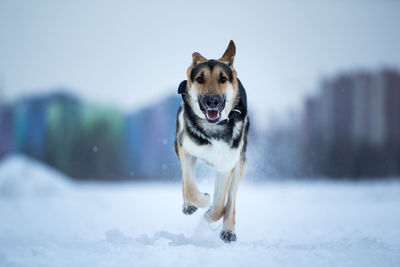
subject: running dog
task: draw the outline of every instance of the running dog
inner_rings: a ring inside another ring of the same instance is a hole
[[[223,217],[223,228],[219,237],[225,242],[236,241],[235,226],[235,204],[238,187],[242,176],[246,160],[245,156],[249,126],[249,119],[247,113],[247,99],[245,90],[241,83],[233,66],[236,49],[234,42],[230,41],[229,45],[222,57],[218,60],[208,59],[196,52],[192,54],[192,63],[187,70],[187,80],[181,82],[177,92],[182,95],[183,102],[178,111],[176,126],[176,137],[174,145],[174,150],[180,161],[182,172],[183,200],[183,214],[193,214],[199,208],[204,208],[210,205],[210,194],[200,192],[196,186],[196,166],[198,159],[203,161],[216,170],[215,190],[212,207],[204,215],[207,222],[215,222]]]

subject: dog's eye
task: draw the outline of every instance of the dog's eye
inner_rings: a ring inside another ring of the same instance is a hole
[[[220,79],[220,83],[225,83],[227,80],[227,78],[223,76],[221,76]]]
[[[201,77],[197,77],[196,80],[199,84],[203,84],[204,82],[204,78],[200,76]]]

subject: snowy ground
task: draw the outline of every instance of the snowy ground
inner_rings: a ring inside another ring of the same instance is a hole
[[[238,243],[226,244],[219,239],[220,223],[208,225],[201,217],[206,210],[199,210],[194,215],[186,216],[181,211],[181,199],[180,184],[75,184],[59,173],[19,156],[12,156],[0,163],[0,266],[119,266],[320,266],[400,266],[400,183],[395,181],[361,183],[341,182],[277,182],[261,184],[245,182],[239,187],[237,213],[237,229]],[[205,191],[210,191],[212,187],[208,180],[199,186]]]

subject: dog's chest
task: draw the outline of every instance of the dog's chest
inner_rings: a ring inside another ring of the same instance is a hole
[[[232,170],[238,161],[240,157],[240,148],[231,148],[227,142],[220,140],[211,140],[211,144],[203,145],[199,145],[194,142],[189,136],[184,136],[183,141],[183,146],[186,150],[190,154],[204,161],[218,171],[228,171]]]

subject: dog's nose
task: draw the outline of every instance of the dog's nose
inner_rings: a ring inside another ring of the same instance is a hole
[[[217,95],[213,95],[209,96],[208,95],[204,97],[204,103],[207,108],[214,109],[220,107],[223,101],[221,96]]]

